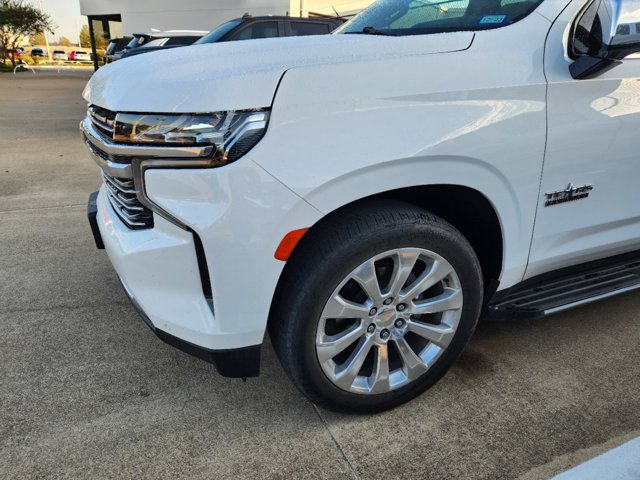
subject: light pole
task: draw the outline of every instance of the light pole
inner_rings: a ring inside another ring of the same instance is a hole
[[[47,33],[46,28],[43,33],[45,40],[46,48],[49,62],[52,62],[51,52],[50,51]],[[40,9],[43,14],[45,13],[43,5],[43,0],[39,0],[40,8]]]

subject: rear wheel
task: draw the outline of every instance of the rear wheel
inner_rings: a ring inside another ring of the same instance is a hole
[[[313,401],[331,409],[365,412],[388,409],[413,398],[437,382],[461,353],[476,325],[482,300],[482,277],[475,253],[464,237],[453,227],[441,219],[419,208],[399,202],[377,202],[339,214],[315,227],[304,238],[286,267],[270,323],[272,341],[283,366],[298,388]]]

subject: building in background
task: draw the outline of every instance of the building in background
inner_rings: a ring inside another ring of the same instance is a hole
[[[100,43],[113,38],[119,38],[134,33],[151,31],[152,29],[163,30],[210,30],[222,23],[247,13],[253,16],[272,15],[311,16],[315,15],[344,16],[353,15],[370,4],[374,0],[185,0],[178,2],[174,0],[138,0],[134,2],[127,0],[80,0],[81,14],[88,17],[92,47],[95,56],[96,40]]]

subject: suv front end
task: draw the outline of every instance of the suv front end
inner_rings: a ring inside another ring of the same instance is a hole
[[[102,242],[128,294],[154,331],[167,342],[215,363],[224,376],[246,377],[258,374],[260,348],[267,328],[276,354],[294,384],[315,403],[344,410],[377,411],[400,404],[432,386],[455,361],[472,334],[482,306],[484,280],[479,259],[465,234],[436,214],[466,212],[489,230],[489,271],[499,274],[521,251],[512,239],[527,239],[527,216],[511,222],[503,243],[499,211],[515,216],[520,199],[535,193],[533,185],[511,192],[501,179],[538,173],[544,138],[544,89],[542,74],[532,87],[520,88],[522,81],[531,83],[530,55],[542,60],[541,48],[528,46],[527,54],[508,53],[509,83],[495,91],[495,69],[486,69],[480,80],[451,72],[472,67],[474,54],[492,52],[500,34],[459,31],[441,35],[383,35],[361,27],[353,33],[198,45],[140,56],[97,70],[84,93],[91,112],[82,125],[83,137],[103,174],[103,185],[90,210],[98,243]],[[532,140],[520,163],[496,153],[506,141],[512,149]],[[526,23],[541,30],[549,27],[546,19],[535,15]],[[427,210],[432,201],[453,202],[451,209]],[[527,29],[512,29],[516,40],[529,37]],[[453,185],[465,194],[441,193]],[[510,245],[504,255],[495,245]]]
[[[89,217],[98,247],[104,246],[126,293],[149,327],[164,341],[214,364],[222,376],[249,377],[258,375],[261,346],[271,301],[283,264],[273,257],[279,243],[287,232],[314,222],[319,214],[250,159],[246,154],[265,135],[270,109],[204,114],[155,114],[117,113],[91,104],[87,116],[80,124],[81,135],[93,159],[101,169],[102,187],[90,198]]]

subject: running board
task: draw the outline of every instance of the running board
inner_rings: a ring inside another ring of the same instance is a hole
[[[496,294],[487,307],[487,319],[494,320],[527,319],[536,318],[567,310],[640,288],[640,251],[632,254],[626,254],[539,276],[526,281],[507,290]]]

